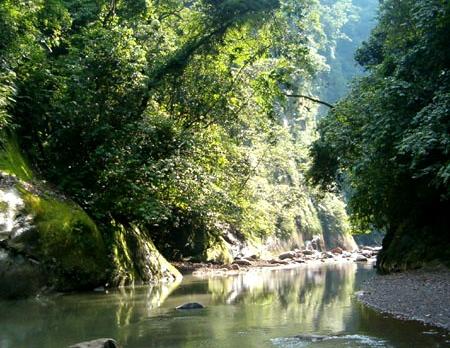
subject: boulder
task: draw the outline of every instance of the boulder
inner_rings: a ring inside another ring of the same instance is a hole
[[[250,261],[246,259],[235,259],[233,263],[234,264],[242,266],[250,266],[252,265],[251,261]]]
[[[193,303],[186,303],[182,305],[176,307],[177,310],[188,310],[197,309],[201,309],[205,308],[202,304],[195,302],[191,302]]]
[[[309,250],[307,249],[303,251],[303,255],[313,255],[316,253],[312,250]]]
[[[324,243],[322,239],[319,235],[315,235],[311,241],[311,245],[313,249],[319,251],[323,251],[324,249]]]
[[[343,249],[339,247],[336,247],[330,250],[330,252],[334,254],[343,254]]]
[[[102,338],[94,340],[85,342],[78,343],[69,347],[70,348],[117,348],[119,347],[117,343],[114,339],[108,338]]]
[[[365,256],[361,255],[357,255],[355,259],[356,262],[367,262],[368,259]]]
[[[296,253],[292,251],[287,251],[289,252],[285,252],[279,255],[278,258],[281,260],[289,259],[289,258],[291,259],[295,257],[296,257]]]
[[[301,258],[296,258],[292,260],[295,262],[298,263],[305,263],[305,260]]]
[[[272,259],[268,261],[271,264],[276,264],[287,265],[290,263],[286,260]]]
[[[228,267],[230,271],[231,270],[239,270],[240,268],[238,264],[234,263],[235,264],[232,264]]]
[[[365,250],[361,253],[364,257],[369,258],[371,258],[373,255],[373,253],[369,251],[365,251]]]

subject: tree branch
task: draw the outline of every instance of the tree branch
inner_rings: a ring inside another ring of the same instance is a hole
[[[297,94],[283,94],[287,97],[294,98],[301,98],[309,100],[316,103],[324,105],[332,109],[334,108],[334,105],[333,105],[329,103],[315,98],[310,96]]]

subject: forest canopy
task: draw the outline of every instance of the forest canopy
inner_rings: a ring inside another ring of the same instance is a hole
[[[297,1],[175,0],[165,1],[85,0],[17,1],[1,0],[0,5],[0,52],[1,62],[0,85],[0,124],[6,133],[14,133],[37,174],[80,205],[102,228],[107,239],[116,222],[125,226],[136,225],[145,229],[160,249],[172,258],[203,254],[224,231],[231,229],[244,237],[260,238],[275,234],[289,236],[299,231],[311,236],[322,229],[317,213],[318,205],[303,177],[309,162],[306,147],[312,138],[315,107],[308,101],[287,100],[286,92],[314,93],[313,77],[325,67],[325,59],[321,52],[326,40],[335,40],[345,20],[328,19],[328,32],[321,26],[321,9],[331,5],[312,0]],[[331,210],[339,212],[341,229],[347,231],[342,202],[330,197]],[[350,16],[350,1],[343,1],[346,15]]]

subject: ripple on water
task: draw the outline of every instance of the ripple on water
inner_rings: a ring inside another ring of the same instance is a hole
[[[330,347],[336,348],[341,347],[355,347],[362,348],[383,347],[387,348],[392,347],[385,340],[363,335],[353,335],[331,336],[318,336],[312,335],[308,337],[296,337],[276,338],[271,340],[272,344],[277,347],[288,348],[317,347],[325,348]]]

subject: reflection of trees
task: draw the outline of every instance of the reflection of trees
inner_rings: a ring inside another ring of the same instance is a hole
[[[326,267],[322,265],[302,267],[279,271],[266,272],[250,272],[238,276],[223,278],[212,278],[208,280],[209,290],[212,294],[213,302],[220,303],[237,304],[249,307],[249,311],[252,312],[246,325],[258,325],[258,321],[262,318],[277,318],[282,321],[276,324],[281,325],[285,322],[300,322],[308,325],[310,329],[316,330],[326,328],[336,333],[344,329],[345,319],[350,314],[351,306],[351,297],[354,291],[356,264],[335,264]],[[280,307],[284,314],[280,316]],[[255,322],[251,322],[251,318],[255,318]]]
[[[189,278],[180,286],[176,284],[125,289],[107,294],[84,294],[59,297],[44,306],[34,301],[16,303],[6,311],[4,304],[0,303],[0,328],[0,343],[5,347],[40,346],[49,348],[66,346],[75,342],[101,337],[114,337],[126,347],[163,347],[177,346],[198,348],[207,341],[218,347],[224,346],[250,347],[257,346],[262,342],[261,331],[282,333],[286,336],[300,334],[304,332],[342,332],[351,310],[351,296],[355,280],[355,264],[312,266],[314,265],[279,271],[253,271],[240,275],[202,280]],[[207,306],[206,310],[184,312],[173,310],[176,305],[197,300]],[[245,330],[245,335],[235,334]]]
[[[175,283],[157,285],[150,287],[124,288],[106,295],[92,293],[63,296],[42,301],[32,300],[13,302],[0,302],[0,344],[1,348],[26,347],[33,347],[60,348],[80,341],[102,337],[114,337],[125,344],[135,333],[132,324],[144,320],[150,316],[150,312],[161,305],[170,294],[180,283]]]

